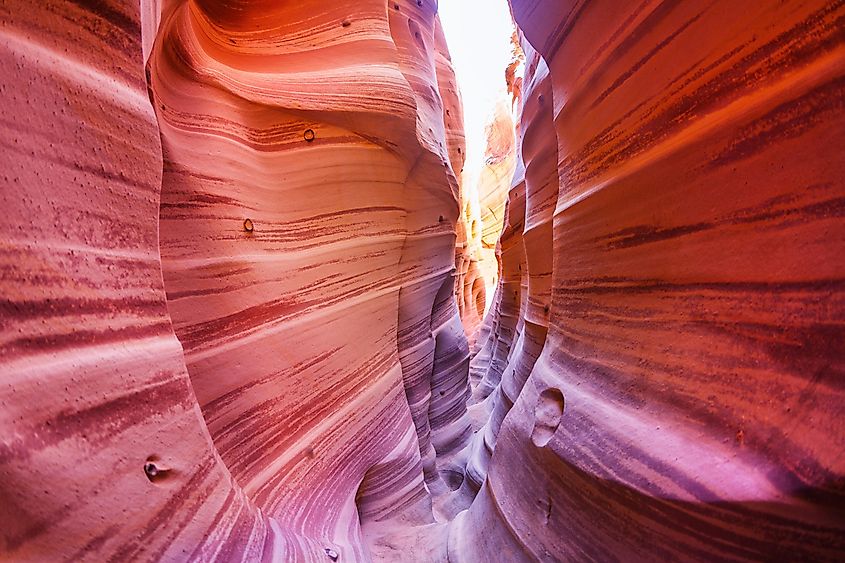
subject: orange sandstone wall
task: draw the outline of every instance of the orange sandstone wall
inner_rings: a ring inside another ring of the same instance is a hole
[[[17,561],[150,560],[308,557],[324,552],[322,542],[311,542],[272,525],[234,479],[215,448],[201,414],[167,308],[158,249],[158,221],[162,163],[158,127],[148,99],[143,70],[140,11],[136,2],[103,3],[93,10],[69,2],[6,2],[0,6],[0,64],[5,78],[0,93],[3,135],[2,218],[0,333],[0,559]]]
[[[505,208],[508,197],[507,193],[515,174],[520,175],[518,157],[514,141],[515,124],[511,109],[511,98],[503,93],[503,97],[498,101],[486,127],[487,143],[484,154],[485,161],[479,173],[476,185],[480,220],[475,226],[481,245],[479,267],[486,280],[494,286],[498,280],[500,266],[496,249],[497,241],[502,233],[505,220]]]

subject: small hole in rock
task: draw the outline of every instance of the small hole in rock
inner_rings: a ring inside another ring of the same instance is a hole
[[[465,477],[463,472],[450,469],[444,469],[439,472],[440,476],[446,484],[448,488],[452,491],[459,489],[463,483]]]
[[[442,215],[440,216],[439,217],[438,221],[442,223],[444,221],[444,217]]]
[[[564,411],[564,397],[561,391],[555,388],[548,388],[543,391],[538,398],[534,412],[534,425],[531,435],[531,439],[535,446],[542,447],[547,445],[554,435],[560,424],[561,418]]]
[[[417,0],[417,5],[421,7],[422,7],[423,3],[422,0]]]
[[[312,142],[316,137],[316,135],[313,129],[306,129],[303,135],[304,139],[308,142]]]
[[[251,233],[254,231],[254,225],[251,219],[248,218],[244,220],[243,225],[244,231]]]
[[[395,10],[399,10],[400,8],[398,3],[394,3],[394,8]]]
[[[342,23],[342,27],[344,27],[345,28],[350,26],[351,24],[352,23],[347,20],[344,20]]]
[[[144,473],[150,482],[155,482],[165,478],[169,470],[160,466],[152,459],[148,459],[143,466]]]

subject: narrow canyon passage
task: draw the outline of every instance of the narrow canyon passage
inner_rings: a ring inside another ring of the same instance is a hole
[[[0,249],[0,559],[12,561],[585,561],[842,560],[845,556],[845,52],[845,1],[577,1],[337,0],[106,0],[95,2],[1,0],[0,5],[0,124],[3,134]],[[493,65],[501,91],[480,81],[484,65]],[[503,33],[503,59],[484,42]]]

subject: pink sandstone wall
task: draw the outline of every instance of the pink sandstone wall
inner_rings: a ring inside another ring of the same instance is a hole
[[[3,222],[2,491],[0,553],[15,559],[260,559],[326,561],[326,548],[348,561],[370,558],[361,528],[400,519],[405,524],[434,522],[430,491],[444,490],[436,461],[469,433],[464,406],[469,352],[454,296],[456,227],[462,206],[457,176],[464,158],[460,102],[433,1],[410,2],[274,3],[167,2],[163,5],[4,2],[1,61],[14,83],[2,89],[5,138],[3,201],[9,212]]]
[[[489,343],[473,360],[473,371],[487,367],[477,394],[488,396],[485,451],[495,446],[478,498],[452,525],[451,561],[528,560],[841,560],[845,547],[845,363],[845,294],[844,145],[845,7],[842,2],[596,2],[511,0],[527,61],[521,121],[525,181],[514,179],[502,240],[502,275]],[[539,314],[551,296],[549,316]],[[546,322],[549,331],[538,357]]]
[[[497,170],[511,190],[498,196],[497,292],[485,296],[470,187],[460,184],[465,155],[460,96],[433,0],[250,1],[6,0],[0,4],[0,125],[2,132],[0,283],[0,559],[16,561],[472,561],[841,560],[845,555],[845,219],[844,3],[835,0],[642,2],[510,0],[525,61],[524,78],[507,69],[516,115],[492,128]],[[494,303],[482,323],[485,297]]]

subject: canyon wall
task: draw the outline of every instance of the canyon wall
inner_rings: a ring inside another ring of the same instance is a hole
[[[238,485],[216,451],[201,414],[167,308],[158,249],[158,221],[162,163],[158,125],[147,95],[143,69],[140,14],[137,3],[102,4],[99,10],[58,2],[3,2],[0,59],[7,82],[2,86],[3,170],[2,306],[0,451],[0,558],[19,561],[156,559],[278,556],[324,549],[273,526]]]
[[[0,555],[18,560],[230,559],[295,561],[367,560],[369,544],[395,519],[406,525],[433,523],[432,493],[448,490],[438,469],[469,438],[466,411],[468,350],[454,288],[471,286],[460,307],[479,322],[476,271],[455,240],[465,230],[458,179],[464,156],[460,99],[433,1],[261,2],[240,5],[208,1],[41,3],[3,2],[0,62],[11,81],[2,87],[3,149],[2,375]]]
[[[525,172],[514,179],[500,245],[502,273],[488,339],[472,363],[482,378],[474,394],[490,417],[470,475],[483,486],[471,507],[452,523],[452,561],[528,560],[839,560],[845,548],[845,264],[845,158],[845,91],[845,8],[842,2],[600,2],[511,0],[526,57],[519,140]]]
[[[476,228],[481,247],[479,254],[479,267],[489,286],[494,287],[498,281],[500,265],[496,246],[503,229],[505,217],[505,207],[508,196],[508,190],[517,167],[517,153],[514,141],[514,133],[515,125],[509,96],[503,92],[496,104],[485,128],[487,142],[484,152],[484,161],[475,184],[479,207]]]
[[[0,3],[0,124],[3,134],[0,251],[0,559],[20,561],[470,561],[839,560],[845,552],[845,162],[845,2],[789,1],[634,2],[510,0],[525,64],[524,78],[507,69],[510,93],[492,124],[479,208],[461,179],[465,155],[460,97],[434,0],[253,1],[173,0],[87,2],[6,0]],[[496,295],[487,295],[483,275],[495,262]]]

